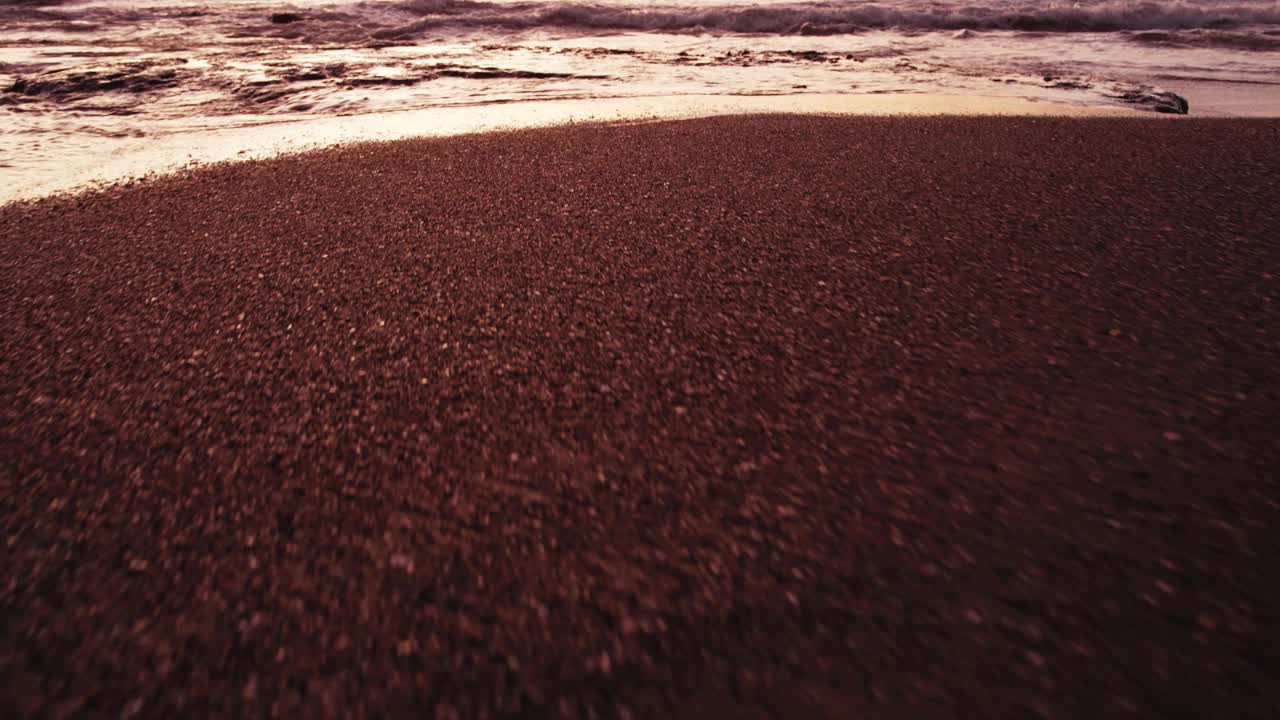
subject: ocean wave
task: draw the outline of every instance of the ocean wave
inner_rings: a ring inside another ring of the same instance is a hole
[[[141,24],[150,20],[205,16],[237,37],[260,35],[328,42],[359,39],[411,41],[441,30],[512,32],[545,28],[589,32],[701,32],[796,35],[840,35],[874,30],[929,31],[967,32],[1001,30],[1056,33],[1089,32],[1236,31],[1255,37],[1280,27],[1280,0],[1175,0],[1171,1],[1097,0],[1034,3],[1030,0],[905,0],[893,3],[858,0],[723,5],[677,0],[651,5],[579,2],[490,2],[483,0],[395,0],[276,6],[231,4],[221,7],[191,0],[179,0],[154,6],[134,6],[124,0],[0,0],[3,17],[12,24],[20,20],[47,23],[31,29],[69,31],[77,26],[51,24],[76,20],[120,24]],[[1250,48],[1242,41],[1242,49],[1273,49],[1265,40]],[[1224,35],[1220,46],[1231,46],[1236,40]],[[1187,44],[1216,44],[1212,39]]]
[[[1129,38],[1134,42],[1165,47],[1206,48],[1220,48],[1249,51],[1280,51],[1280,36],[1267,33],[1253,33],[1210,30],[1168,31],[1160,30],[1134,32]]]
[[[544,26],[596,30],[664,31],[669,32],[701,30],[746,33],[797,34],[843,34],[875,29],[966,30],[1010,30],[1056,32],[1100,32],[1146,30],[1176,30],[1280,24],[1280,3],[1273,0],[1249,2],[1138,2],[1110,0],[1092,3],[1017,3],[945,6],[934,3],[887,5],[870,2],[844,2],[726,6],[678,5],[636,7],[602,4],[532,2],[511,4],[461,0],[406,0],[397,7],[430,20],[432,26],[500,27],[518,30]]]

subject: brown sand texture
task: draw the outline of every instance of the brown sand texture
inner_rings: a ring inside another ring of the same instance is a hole
[[[761,116],[540,130],[348,147],[211,169],[0,209],[0,711],[6,717],[1275,718],[1280,539],[1280,122],[1014,118],[865,118]]]

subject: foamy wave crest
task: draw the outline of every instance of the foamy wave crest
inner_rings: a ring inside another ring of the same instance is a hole
[[[1009,30],[1062,32],[1098,32],[1136,30],[1178,30],[1280,23],[1280,3],[1274,0],[1247,2],[1137,2],[1113,0],[1091,3],[1031,4],[1025,2],[949,7],[923,2],[889,6],[870,2],[842,2],[786,4],[755,6],[649,6],[642,8],[606,4],[542,3],[501,4],[468,0],[407,0],[398,6],[427,19],[435,26],[499,27],[521,29],[544,26],[606,30],[688,31],[701,30],[747,33],[800,34],[841,34],[869,29],[978,30]]]

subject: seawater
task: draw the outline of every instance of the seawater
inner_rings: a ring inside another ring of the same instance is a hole
[[[309,129],[341,126],[345,137],[362,137],[362,127],[385,127],[388,115],[411,116],[431,130],[431,111],[471,110],[469,128],[521,121],[531,103],[585,103],[594,108],[645,106],[735,107],[735,98],[782,98],[804,107],[821,107],[820,98],[954,97],[961,112],[974,97],[1049,103],[1062,107],[1178,112],[1185,100],[1192,115],[1280,115],[1280,0],[1226,0],[1033,2],[1028,0],[934,0],[728,3],[711,0],[564,2],[488,2],[457,0],[268,3],[257,0],[0,0],[0,200],[55,188],[133,153],[132,170],[209,158],[211,141],[224,157],[258,147],[253,137],[307,137]]]

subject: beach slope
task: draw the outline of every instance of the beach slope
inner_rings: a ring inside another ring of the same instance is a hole
[[[6,715],[568,717],[1267,717],[1278,705],[1274,559],[1280,556],[1280,121],[758,116],[541,130],[341,148],[206,170],[0,209],[0,707]]]

